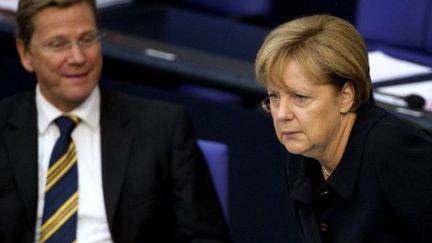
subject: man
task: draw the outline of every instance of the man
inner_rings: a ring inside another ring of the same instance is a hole
[[[35,74],[37,81],[36,91],[11,97],[0,102],[0,242],[149,242],[227,242],[227,230],[206,165],[193,137],[191,125],[184,110],[176,106],[127,96],[103,90],[97,87],[102,68],[101,37],[96,22],[95,0],[20,0],[17,13],[17,39],[16,44],[22,65],[27,71]]]

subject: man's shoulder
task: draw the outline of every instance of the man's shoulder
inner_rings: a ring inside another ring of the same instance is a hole
[[[10,96],[4,97],[0,99],[0,108],[3,109],[11,108],[11,106],[16,107],[18,101],[18,103],[19,103],[26,99],[28,99],[35,92],[30,91],[28,92],[18,93]]]
[[[179,108],[180,106],[176,104],[152,98],[147,98],[144,96],[136,95],[123,92],[116,91],[110,90],[103,90],[102,93],[102,97],[107,97],[111,99],[115,99],[120,102],[124,102],[128,104],[135,105],[156,106],[169,106],[174,108],[175,107]]]
[[[18,110],[24,105],[28,105],[32,102],[34,102],[34,92],[30,92],[20,93],[0,99],[0,121],[3,122],[9,118],[10,118],[12,114]]]

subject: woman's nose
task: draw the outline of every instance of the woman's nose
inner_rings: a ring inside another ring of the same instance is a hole
[[[279,120],[289,120],[293,119],[294,116],[293,111],[293,104],[292,104],[290,99],[288,98],[284,99],[281,99],[279,106],[276,112],[276,118]]]

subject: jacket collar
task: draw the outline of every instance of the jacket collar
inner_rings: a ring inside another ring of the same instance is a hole
[[[36,220],[37,196],[38,192],[37,163],[38,154],[37,156],[37,120],[35,100],[35,92],[30,92],[25,94],[16,105],[16,110],[11,115],[3,132],[4,142],[7,148],[9,161],[14,175],[19,193],[21,197],[31,226],[34,228]]]
[[[323,183],[329,185],[336,192],[347,201],[351,200],[358,177],[361,166],[363,151],[363,147],[371,128],[388,113],[387,112],[371,103],[368,103],[357,112],[357,117],[349,138],[348,142],[340,163],[333,172],[330,178]],[[299,200],[307,204],[311,204],[315,192],[319,187],[323,185],[321,167],[318,161],[308,158],[300,156],[291,156],[291,160],[287,163],[297,163],[300,168],[298,173],[298,177],[293,187],[291,194],[292,198]]]
[[[101,88],[101,136],[102,158],[102,166],[103,188],[108,222],[111,232],[113,232],[115,210],[117,207],[124,181],[127,167],[130,160],[130,152],[132,147],[134,130],[132,127],[133,122],[125,111],[125,105],[123,99],[119,99],[119,95],[115,94]]]

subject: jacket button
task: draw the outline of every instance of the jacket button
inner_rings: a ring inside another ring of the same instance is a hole
[[[332,198],[332,194],[330,190],[324,190],[318,193],[317,199],[318,207],[322,209],[323,208],[327,207],[330,203]]]
[[[330,196],[330,192],[327,190],[322,191],[319,195],[319,197],[324,198],[326,198]]]
[[[320,223],[319,226],[320,230],[323,232],[328,232],[329,231],[329,227],[328,224],[324,223]]]

